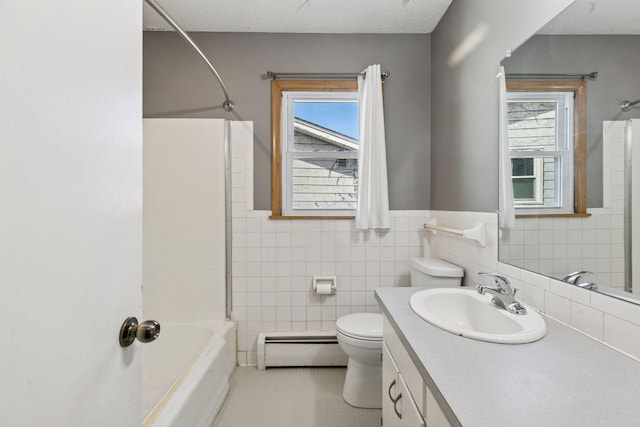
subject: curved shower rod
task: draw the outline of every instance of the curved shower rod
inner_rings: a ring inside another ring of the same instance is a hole
[[[234,103],[230,99],[225,85],[219,74],[208,59],[191,38],[171,17],[155,0],[145,0],[145,2],[157,12],[200,56],[208,66],[218,80],[224,94],[225,100],[222,105],[223,109],[228,112],[234,111],[235,107]]]

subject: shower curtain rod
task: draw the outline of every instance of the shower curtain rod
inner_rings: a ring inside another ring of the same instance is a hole
[[[364,73],[293,73],[289,72],[289,73],[266,71],[266,76],[274,80],[283,78],[294,79],[354,79],[360,76],[364,76]],[[383,81],[390,76],[390,72],[386,71],[381,73],[381,78]]]
[[[593,72],[586,74],[570,74],[536,73],[510,74],[506,74],[506,78],[514,80],[523,79],[569,79],[592,80],[596,80],[599,72]]]
[[[633,106],[639,103],[640,103],[640,99],[633,101],[626,100],[621,103],[620,107],[622,111],[626,112],[630,111]]]
[[[225,100],[222,105],[223,109],[228,112],[234,111],[235,107],[234,103],[230,99],[225,85],[219,74],[208,59],[191,38],[171,17],[155,0],[145,0],[145,2],[157,12],[182,38],[184,40],[189,44],[204,61],[213,73],[219,82],[225,97]]]

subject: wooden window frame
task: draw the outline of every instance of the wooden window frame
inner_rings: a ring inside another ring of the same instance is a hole
[[[516,217],[530,217],[553,216],[565,217],[580,216],[588,216],[587,210],[586,189],[586,139],[587,135],[586,116],[586,82],[582,80],[576,81],[572,80],[562,81],[527,81],[513,80],[506,82],[506,87],[508,92],[573,92],[575,97],[574,112],[574,136],[573,140],[574,170],[574,213],[566,214],[517,214]]]
[[[282,168],[281,115],[282,93],[287,91],[328,92],[358,92],[357,80],[272,80],[271,87],[271,131],[272,153],[271,184],[272,200],[271,207],[272,213],[269,218],[275,219],[351,219],[355,216],[316,215],[312,216],[282,216]]]

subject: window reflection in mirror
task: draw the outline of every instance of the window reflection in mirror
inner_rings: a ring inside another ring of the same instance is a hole
[[[573,198],[573,145],[572,140],[574,133],[573,125],[574,103],[573,92],[507,92],[508,137],[512,167],[512,175],[514,199],[514,205],[518,213],[536,213],[541,214],[564,213],[574,213]]]

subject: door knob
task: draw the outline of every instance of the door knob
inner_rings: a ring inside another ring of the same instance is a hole
[[[138,324],[138,321],[136,317],[131,316],[124,321],[120,330],[119,339],[120,345],[123,347],[128,347],[134,342],[136,338],[141,342],[145,343],[153,341],[158,338],[161,329],[159,323],[154,320],[148,320]]]

